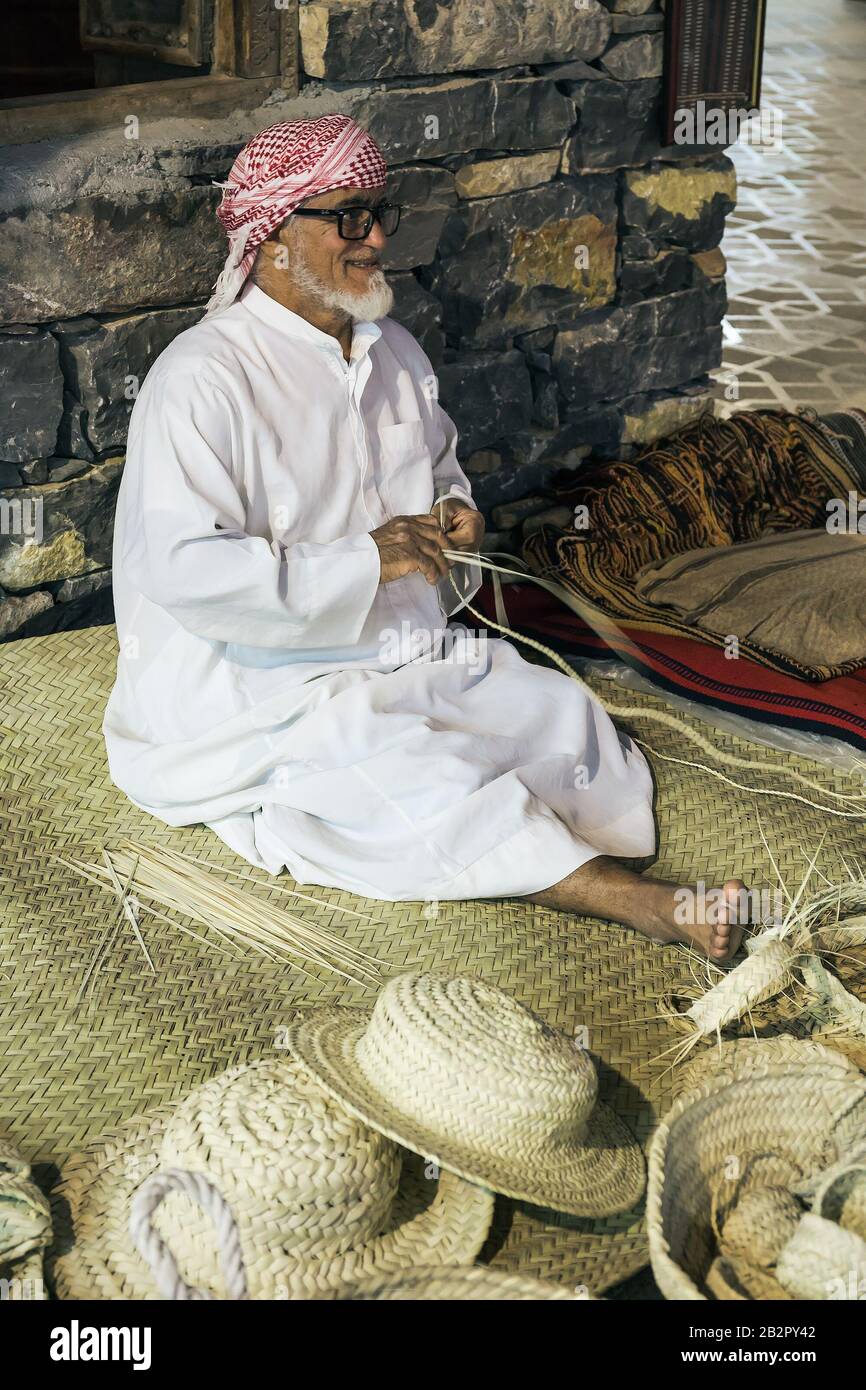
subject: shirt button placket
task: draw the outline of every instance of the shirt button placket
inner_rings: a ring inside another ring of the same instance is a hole
[[[362,496],[363,505],[374,528],[385,523],[387,516],[377,486],[377,481],[371,473],[363,415],[356,397],[359,365],[363,359],[358,359],[346,368],[349,385],[349,407],[355,444],[359,460]]]

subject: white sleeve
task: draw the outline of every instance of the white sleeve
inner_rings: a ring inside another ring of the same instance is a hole
[[[232,477],[231,460],[239,442],[231,403],[218,386],[186,373],[172,376],[162,373],[142,391],[131,420],[129,447],[122,486],[124,517],[121,563],[130,582],[151,601],[167,610],[188,632],[215,641],[273,648],[351,646],[357,642],[379,586],[381,570],[379,551],[370,533],[361,532],[324,543],[304,542],[288,546],[247,533],[244,502]]]

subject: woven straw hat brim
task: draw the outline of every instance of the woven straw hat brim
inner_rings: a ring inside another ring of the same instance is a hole
[[[53,1195],[55,1237],[48,1263],[49,1274],[61,1299],[158,1299],[160,1295],[150,1271],[133,1244],[127,1225],[132,1198],[139,1185],[160,1168],[159,1152],[163,1133],[175,1107],[167,1106],[132,1120],[104,1143],[70,1160]],[[279,1249],[280,1231],[275,1227],[273,1260],[267,1261],[266,1286],[257,1289],[251,1278],[250,1296],[264,1298],[308,1298],[355,1281],[402,1272],[420,1265],[466,1265],[476,1258],[490,1229],[493,1213],[493,1195],[443,1171],[436,1184],[426,1178],[414,1154],[405,1153],[397,1196],[384,1233],[328,1260],[291,1259]],[[212,1248],[183,1252],[199,1266],[191,1281],[205,1288],[214,1284],[217,1297],[223,1281],[218,1271],[216,1232]],[[183,1232],[167,1236],[168,1245],[176,1255]],[[243,1250],[248,1269],[253,1263],[250,1250]]]
[[[605,1216],[629,1210],[642,1196],[645,1186],[645,1165],[642,1151],[625,1124],[603,1103],[595,1106],[582,1144],[555,1155],[481,1153],[478,1148],[420,1124],[382,1096],[368,1081],[356,1058],[356,1048],[369,1023],[368,1011],[333,1006],[314,1011],[288,1028],[286,1042],[295,1057],[348,1112],[398,1143],[459,1176],[508,1197],[578,1216]]]
[[[738,1196],[752,1185],[792,1186],[836,1161],[847,1144],[866,1135],[866,1078],[842,1057],[805,1042],[802,1060],[791,1051],[796,1045],[786,1040],[776,1049],[772,1043],[736,1044],[737,1054],[725,1057],[720,1071],[712,1071],[712,1058],[706,1080],[682,1093],[658,1128],[650,1146],[647,1215],[651,1263],[656,1280],[667,1299],[705,1299],[701,1287],[716,1249],[712,1192],[726,1161],[734,1154],[741,1162],[741,1177],[725,1183],[726,1202],[733,1210]]]
[[[594,1301],[590,1296],[579,1297],[563,1286],[491,1269],[485,1266],[477,1265],[464,1268],[420,1268],[383,1279],[365,1281],[353,1286],[344,1286],[319,1296],[328,1301]]]

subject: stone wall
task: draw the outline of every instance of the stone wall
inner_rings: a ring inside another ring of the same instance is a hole
[[[277,90],[254,112],[210,119],[176,117],[108,130],[0,150],[0,631],[7,639],[110,618],[110,532],[129,414],[144,375],[171,338],[196,321],[222,263],[226,246],[213,209],[236,150],[251,133],[276,120],[337,110],[351,113],[375,133],[393,169],[396,196],[412,208],[390,250],[388,265],[397,294],[396,315],[419,337],[438,370],[442,402],[461,427],[460,454],[497,546],[513,543],[512,525],[545,505],[542,491],[551,471],[577,467],[590,452],[612,457],[658,437],[708,407],[708,371],[720,364],[725,262],[717,249],[736,193],[732,164],[721,151],[659,146],[663,14],[647,0],[309,0],[300,10],[304,77],[299,97],[289,100]]]

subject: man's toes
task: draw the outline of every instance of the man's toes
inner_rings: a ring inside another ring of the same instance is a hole
[[[710,949],[711,953],[715,958],[722,959],[729,954],[731,946],[731,936],[730,929],[726,927],[716,927],[713,932],[710,941]]]
[[[741,924],[741,918],[748,913],[744,905],[747,901],[746,894],[746,884],[740,879],[728,879],[723,886],[724,902],[727,922]]]

